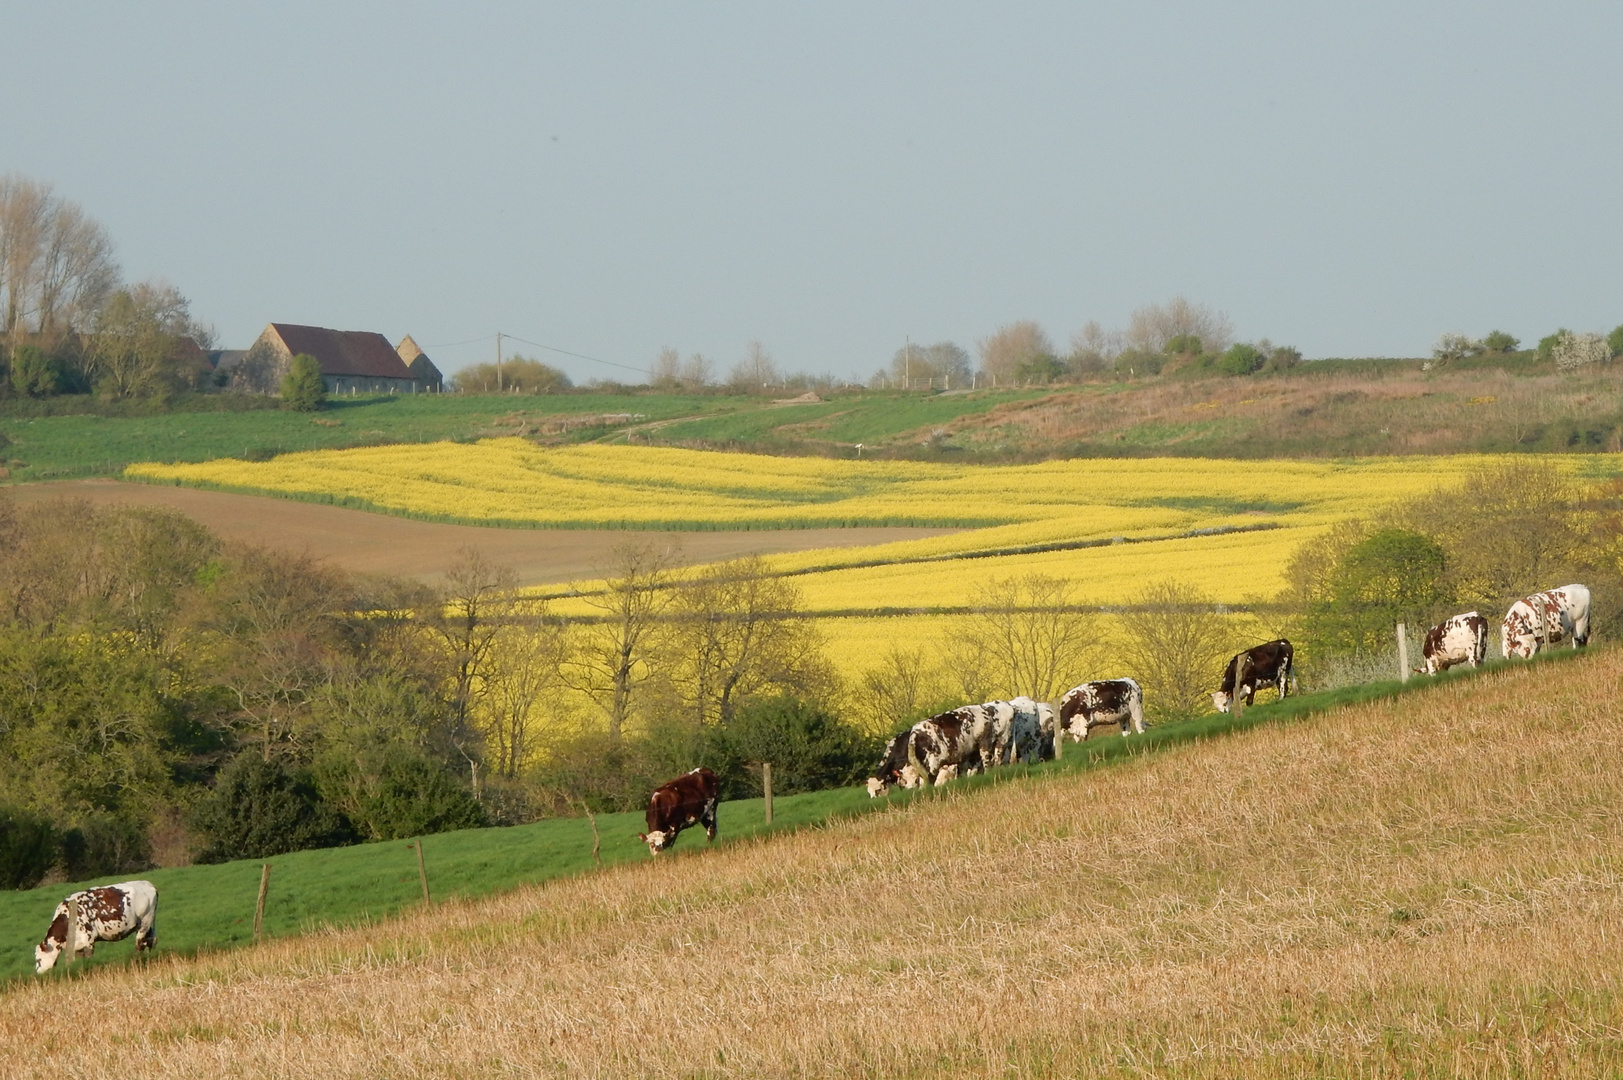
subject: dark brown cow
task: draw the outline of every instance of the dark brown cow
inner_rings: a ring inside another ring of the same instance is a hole
[[[673,845],[678,834],[689,825],[702,824],[706,830],[708,842],[713,842],[717,832],[716,811],[719,794],[719,780],[710,769],[700,767],[666,783],[652,793],[646,812],[647,833],[639,833],[639,838],[647,843],[652,854],[657,854]]]
[[[1288,696],[1293,672],[1293,647],[1287,639],[1280,639],[1254,647],[1231,658],[1225,670],[1220,690],[1212,694],[1213,703],[1221,713],[1228,713],[1237,697],[1243,697],[1247,708],[1253,704],[1256,690],[1265,686],[1276,687],[1280,700]]]

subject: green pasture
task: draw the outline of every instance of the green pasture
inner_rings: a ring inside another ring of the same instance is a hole
[[[1500,660],[1477,672],[1459,668],[1437,678],[1371,683],[1261,704],[1239,716],[1213,714],[1196,720],[1154,727],[1131,739],[1099,734],[1082,744],[1066,743],[1064,759],[1035,766],[1014,766],[958,781],[943,792],[893,792],[885,799],[871,800],[862,786],[777,798],[772,826],[766,826],[761,799],[725,802],[719,810],[719,844],[826,823],[833,820],[1028,777],[1056,776],[1266,724],[1300,720],[1340,707],[1416,691],[1456,679],[1477,677],[1505,666]],[[287,936],[326,926],[378,920],[422,901],[413,841],[400,840],[274,856],[264,926],[266,936]],[[591,823],[584,818],[559,818],[523,826],[458,831],[425,837],[423,849],[432,898],[475,897],[593,869]],[[249,944],[261,864],[260,860],[147,871],[137,876],[153,881],[160,893],[158,940],[162,951],[187,953]],[[0,893],[0,985],[32,975],[32,947],[43,935],[56,904],[70,891],[116,878]],[[645,826],[639,813],[598,815],[602,863],[606,866],[652,858],[635,835]],[[72,968],[124,962],[133,954],[133,940],[98,946],[95,957]],[[686,831],[669,858],[705,848],[702,830]],[[1536,658],[1537,664],[1562,663],[1582,654],[1563,650]]]
[[[0,414],[0,432],[10,444],[0,448],[14,481],[33,481],[116,474],[130,463],[146,461],[198,462],[224,457],[263,459],[285,452],[389,443],[471,439],[515,433],[518,422],[559,416],[626,413],[641,414],[649,421],[700,414],[730,406],[740,399],[668,395],[576,395],[526,396],[426,395],[381,395],[334,398],[323,412],[312,414],[269,409],[241,411],[177,411],[138,416],[65,415],[29,417]],[[576,432],[577,439],[603,434],[603,428]]]
[[[660,426],[652,435],[656,441],[761,444],[811,442],[876,445],[910,432],[929,433],[929,429],[959,417],[986,412],[1000,404],[1047,396],[1055,390],[985,390],[966,393],[930,394],[878,391],[818,404],[745,408]]]

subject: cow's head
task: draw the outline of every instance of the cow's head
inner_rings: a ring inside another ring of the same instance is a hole
[[[665,849],[674,837],[674,833],[663,830],[655,830],[648,833],[638,833],[639,839],[646,843],[649,847],[651,854],[656,855]]]
[[[1226,713],[1230,712],[1231,700],[1230,696],[1222,691],[1213,692],[1211,696],[1215,707],[1221,713]]]
[[[67,921],[65,913],[58,912],[45,937],[35,948],[35,966],[36,974],[43,974],[52,969],[65,945]]]
[[[868,778],[867,783],[867,788],[870,798],[877,798],[885,795],[888,791],[888,785],[885,779],[876,776]]]

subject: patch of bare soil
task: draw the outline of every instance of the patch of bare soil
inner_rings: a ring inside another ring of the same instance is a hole
[[[560,583],[597,576],[612,547],[628,539],[657,534],[624,530],[547,530],[507,529],[428,523],[350,509],[266,497],[96,479],[11,486],[10,497],[22,505],[62,498],[76,498],[98,503],[164,507],[180,511],[224,537],[295,551],[308,551],[343,569],[437,581],[463,547],[477,548],[492,562],[512,566],[523,584]],[[960,529],[883,527],[679,533],[686,563],[700,563],[747,555],[874,544],[953,533]]]

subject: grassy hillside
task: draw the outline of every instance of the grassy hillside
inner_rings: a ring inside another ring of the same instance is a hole
[[[1538,365],[1461,366],[1425,371],[1419,362],[1322,361],[1279,375],[1238,378],[1163,378],[1046,389],[958,391],[942,394],[865,391],[818,404],[780,406],[761,398],[652,394],[590,394],[531,397],[436,395],[339,399],[320,417],[274,410],[177,412],[125,416],[45,415],[0,414],[1,450],[13,481],[115,474],[128,463],[244,457],[258,461],[286,451],[520,434],[550,444],[587,440],[847,456],[862,442],[865,456],[960,460],[1018,460],[1068,456],[1330,457],[1402,454],[1604,451],[1623,450],[1623,369],[1563,376]],[[604,426],[579,425],[581,417],[630,413],[637,418]],[[51,410],[73,407],[69,399],[49,399]]]
[[[9,443],[0,452],[14,482],[115,474],[130,463],[148,461],[195,462],[227,457],[261,460],[289,451],[520,435],[548,444],[585,441],[664,441],[730,445],[745,443],[776,451],[798,448],[821,452],[822,442],[879,442],[898,433],[1042,396],[1025,390],[934,397],[893,393],[865,394],[817,406],[778,406],[763,398],[653,394],[572,394],[548,396],[440,395],[378,396],[334,399],[317,415],[271,409],[161,412],[134,416],[0,414],[0,433]],[[794,428],[808,418],[824,418],[827,429],[808,444]],[[605,425],[581,424],[583,418],[632,415]]]
[[[346,930],[282,939],[254,949],[27,981],[0,996],[0,1056],[17,1076],[135,1072],[147,1076],[739,1075],[916,1075],[1292,1077],[1306,1075],[1608,1075],[1623,1067],[1617,972],[1623,964],[1618,754],[1623,724],[1611,703],[1623,681],[1623,652],[1612,650],[1559,666],[1520,665],[1213,741],[1187,741],[1104,768],[970,785],[832,826],[578,876]]]
[[[333,923],[377,920],[419,905],[422,891],[411,840],[285,854],[270,859],[273,869],[263,933],[285,937]],[[469,898],[593,870],[591,824],[584,818],[565,818],[508,828],[473,829],[434,835],[425,839],[424,854],[433,899]],[[252,911],[262,862],[248,859],[227,864],[151,870],[138,875],[156,883],[161,896],[161,944],[166,954],[236,947],[252,941]],[[1413,691],[1422,684],[1374,683],[1260,706],[1240,718],[1212,715],[1198,722],[1164,725],[1130,741],[1097,736],[1082,746],[1072,746],[1063,761],[1005,771],[993,780],[1000,782],[1014,775],[1064,773],[1115,761],[1124,754],[1152,752],[1187,741],[1262,724],[1305,717],[1346,703]],[[719,810],[720,843],[819,824],[907,802],[914,795],[896,791],[884,802],[874,802],[860,786],[775,799],[773,824],[766,826],[761,800],[726,801]],[[0,893],[0,983],[32,974],[32,950],[58,901],[71,890],[114,881],[110,878]],[[601,865],[648,860],[647,848],[635,837],[645,826],[640,813],[598,815]],[[132,942],[103,946],[85,967],[124,963],[133,952]],[[703,833],[688,832],[676,851],[703,846]],[[1539,659],[1541,665],[1566,659],[1566,653]],[[1445,678],[1471,677],[1469,672],[1457,670]],[[975,778],[967,787],[990,782]]]

